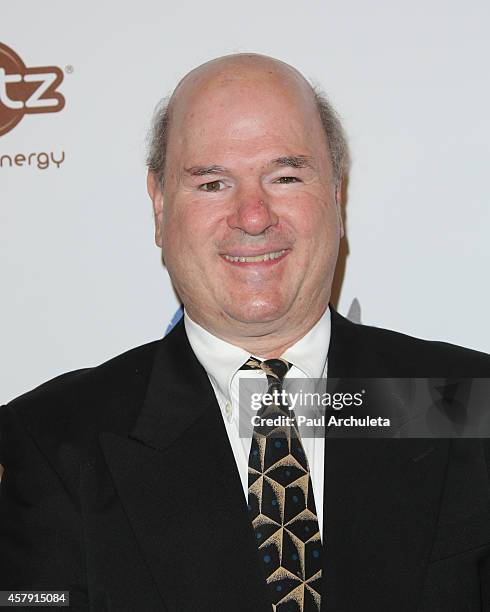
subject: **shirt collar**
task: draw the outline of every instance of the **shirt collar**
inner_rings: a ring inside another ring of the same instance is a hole
[[[191,319],[184,309],[184,323],[189,342],[198,359],[212,381],[224,397],[229,398],[232,378],[250,356],[250,353],[213,335]],[[331,330],[331,320],[329,306],[315,325],[299,340],[285,351],[282,357],[294,365],[308,378],[320,378],[324,375],[327,359]],[[294,374],[291,369],[289,374]]]
[[[229,390],[232,377],[250,357],[250,353],[239,347],[229,343],[215,336],[191,319],[184,308],[184,323],[187,336],[192,349],[214,385],[225,398],[229,398]]]
[[[306,377],[311,378],[321,378],[324,374],[327,358],[329,346],[331,330],[331,320],[329,306],[326,311],[315,325],[301,338],[293,345],[287,349],[281,357],[285,359],[301,370]]]

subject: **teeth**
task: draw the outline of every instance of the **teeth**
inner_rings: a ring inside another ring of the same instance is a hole
[[[231,262],[251,263],[272,260],[276,259],[282,256],[286,251],[285,249],[279,251],[268,253],[262,255],[246,257],[240,256],[234,256],[224,255],[225,259]]]

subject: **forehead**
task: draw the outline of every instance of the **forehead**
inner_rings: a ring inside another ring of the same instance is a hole
[[[188,151],[195,149],[204,150],[220,147],[246,151],[263,148],[306,147],[310,153],[317,147],[326,148],[326,142],[313,93],[309,85],[291,67],[286,69],[272,65],[239,67],[231,65],[224,68],[212,67],[202,71],[179,86],[172,100],[171,123],[168,154]]]

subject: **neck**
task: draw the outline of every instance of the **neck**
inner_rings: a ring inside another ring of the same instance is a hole
[[[239,325],[234,325],[234,329],[229,332],[225,329],[219,328],[210,322],[195,317],[193,312],[186,311],[188,315],[198,324],[212,334],[231,344],[239,347],[251,354],[264,359],[278,358],[288,349],[308,333],[324,314],[326,306],[316,312],[314,316],[309,316],[294,326],[290,321],[286,321],[279,326],[268,326],[258,331],[254,324],[254,330],[250,329],[251,325],[243,323]],[[285,329],[289,330],[287,334],[283,333]]]

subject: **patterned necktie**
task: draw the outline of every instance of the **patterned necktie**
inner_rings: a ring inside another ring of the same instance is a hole
[[[293,411],[279,401],[269,406],[262,405],[256,415],[265,418],[289,417],[291,426],[268,426],[256,425],[253,432],[248,469],[248,507],[259,550],[259,555],[271,596],[272,610],[276,612],[319,612],[321,596],[320,590],[322,559],[322,547],[307,459],[301,443]],[[269,394],[276,392],[277,398],[282,391],[282,382],[291,365],[283,359],[270,359],[261,362],[251,357],[241,369],[262,369],[267,376]]]

